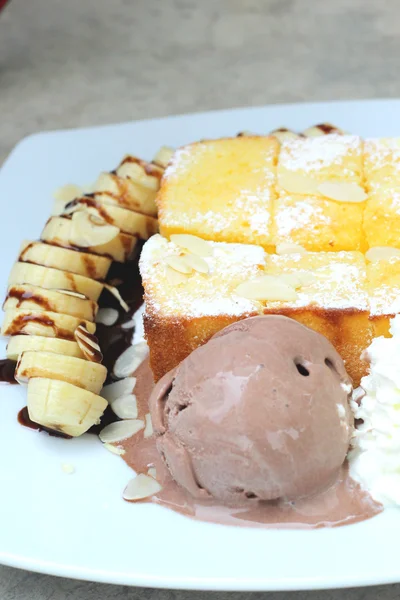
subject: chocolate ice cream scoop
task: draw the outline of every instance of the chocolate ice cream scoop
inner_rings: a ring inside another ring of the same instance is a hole
[[[157,447],[176,482],[197,498],[213,498],[225,504],[236,505],[260,500],[297,499],[315,494],[333,483],[346,457],[353,428],[353,419],[348,402],[352,385],[341,358],[325,337],[291,319],[281,316],[271,315],[246,319],[227,327],[203,346],[197,349],[156,385],[150,400],[151,413],[157,440]]]

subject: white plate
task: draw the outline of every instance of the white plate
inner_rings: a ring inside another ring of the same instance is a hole
[[[16,414],[25,401],[24,389],[2,385],[0,405],[1,494],[0,563],[51,574],[112,583],[158,587],[221,590],[294,590],[376,584],[400,581],[400,563],[398,553],[398,533],[400,526],[400,510],[387,511],[369,521],[347,527],[309,531],[260,530],[220,526],[196,522],[157,506],[128,504],[121,499],[121,492],[132,473],[121,459],[105,451],[96,438],[89,436],[73,441],[59,440],[21,427],[16,421]],[[146,158],[152,157],[161,144],[175,146],[202,138],[232,135],[241,130],[264,132],[283,125],[300,130],[312,124],[329,121],[349,131],[366,136],[400,135],[400,101],[365,101],[277,106],[205,113],[80,130],[45,133],[28,137],[17,146],[0,171],[1,225],[0,291],[5,290],[8,275],[22,239],[38,237],[50,210],[52,190],[66,183],[86,184],[92,182],[101,170],[114,168],[124,153],[130,152]],[[71,476],[62,472],[61,463],[72,463],[77,471]]]

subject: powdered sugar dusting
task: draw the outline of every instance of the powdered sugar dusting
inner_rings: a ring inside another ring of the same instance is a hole
[[[357,136],[331,134],[329,135],[311,138],[303,138],[287,140],[282,145],[279,160],[279,166],[290,171],[296,171],[300,170],[306,172],[318,171],[329,166],[342,164],[344,158],[351,153],[353,155],[361,155],[361,139]]]
[[[394,256],[381,263],[371,264],[369,268],[372,273],[370,277],[373,288],[370,293],[370,310],[372,316],[389,315],[400,313],[400,256]],[[378,281],[376,281],[373,275],[374,271],[378,274]]]
[[[146,315],[158,314],[164,317],[178,317],[191,318],[222,315],[235,316],[251,315],[258,312],[259,304],[233,294],[232,290],[240,283],[256,275],[266,265],[266,255],[262,247],[240,244],[210,243],[213,249],[213,256],[205,258],[209,267],[209,275],[203,275],[196,273],[190,275],[187,282],[181,286],[171,286],[166,279],[164,257],[171,255],[178,255],[181,251],[179,247],[158,235],[151,237],[143,247],[140,263],[140,269],[145,289],[146,307]]]
[[[270,259],[271,267],[266,272],[279,273],[304,273],[312,275],[312,281],[306,286],[299,289],[297,299],[289,304],[295,308],[313,306],[328,309],[351,309],[368,311],[369,303],[366,288],[366,265],[363,255],[358,252],[348,252],[343,251],[334,253],[328,252],[320,252],[297,255],[297,260],[293,261],[294,255],[271,255]],[[282,303],[268,303],[268,308],[275,308],[284,304]]]
[[[400,138],[372,138],[365,140],[364,148],[365,154],[366,157],[377,170],[393,160],[400,161]]]
[[[275,219],[278,236],[288,236],[294,231],[298,230],[313,229],[319,228],[321,224],[330,225],[332,220],[329,216],[325,214],[321,206],[318,206],[309,202],[305,199],[299,200],[293,205],[280,205],[276,212]]]
[[[180,227],[184,230],[204,232],[213,232],[220,234],[225,231],[229,231],[236,230],[237,234],[243,233],[245,229],[252,235],[267,236],[271,221],[270,208],[270,203],[271,193],[269,189],[262,189],[260,188],[255,191],[245,190],[241,190],[238,194],[233,206],[218,210],[211,209],[204,212],[199,211],[195,212],[188,210],[188,212],[171,210],[163,210],[163,220],[168,222],[169,227]]]
[[[271,201],[275,194],[276,169],[275,162],[277,147],[270,139],[252,149],[255,160],[251,160],[246,152],[246,141],[243,137],[230,139],[201,142],[185,146],[176,151],[164,175],[161,192],[162,199],[159,216],[161,225],[165,227],[211,237],[215,234],[221,241],[235,239],[242,242],[269,244],[271,217]]]
[[[266,308],[271,311],[285,307],[296,308],[311,306],[327,309],[349,309],[366,311],[370,308],[366,288],[366,267],[363,255],[358,252],[319,252],[300,255],[266,255],[261,247],[237,244],[212,243],[214,253],[212,257],[206,259],[210,269],[209,275],[194,274],[181,286],[172,286],[166,283],[163,258],[167,255],[180,253],[177,247],[160,236],[154,236],[144,246],[140,263],[140,268],[146,293],[147,315],[156,314],[163,317],[188,318],[219,315],[244,316],[260,312],[261,308],[260,303],[237,296],[235,291],[239,283],[251,280],[264,273],[275,275],[286,273],[307,274],[309,282],[297,290],[297,299],[289,302],[268,302]]]
[[[394,315],[400,313],[400,285],[395,286],[391,285],[383,284],[373,291],[370,301],[370,311],[372,316],[389,315]]]
[[[174,176],[186,173],[207,150],[207,146],[201,143],[193,143],[177,149],[174,154],[169,164],[164,172],[163,181]]]

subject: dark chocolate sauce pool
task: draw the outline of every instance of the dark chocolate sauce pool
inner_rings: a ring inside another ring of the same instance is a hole
[[[9,359],[2,359],[0,362],[0,383],[17,384],[17,382],[14,377],[16,362]]]
[[[24,426],[34,430],[40,431],[44,431],[51,436],[56,437],[60,437],[66,439],[71,439],[72,437],[62,432],[51,429],[40,425],[36,423],[30,419],[27,407],[23,407],[19,412],[17,418],[19,423]]]

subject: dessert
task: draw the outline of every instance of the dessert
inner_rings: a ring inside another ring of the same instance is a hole
[[[362,354],[377,334],[389,335],[389,321],[398,310],[399,255],[392,233],[388,248],[377,224],[396,212],[397,141],[363,140],[328,125],[318,125],[300,134],[282,128],[265,137],[243,132],[238,137],[196,142],[175,151],[163,147],[151,163],[128,155],[112,173],[102,173],[89,192],[72,185],[58,192],[56,205],[38,241],[25,241],[9,277],[2,334],[11,336],[0,375],[27,385],[27,407],[18,413],[20,423],[72,438],[89,431],[98,433],[104,447],[124,458],[138,473],[122,495],[128,501],[150,499],[200,519],[235,524],[299,526],[339,525],[370,517],[382,508],[348,475],[346,457],[355,422],[349,407],[353,384],[364,381],[368,366]],[[158,382],[148,405],[155,378]],[[358,479],[365,484],[361,466]]]

